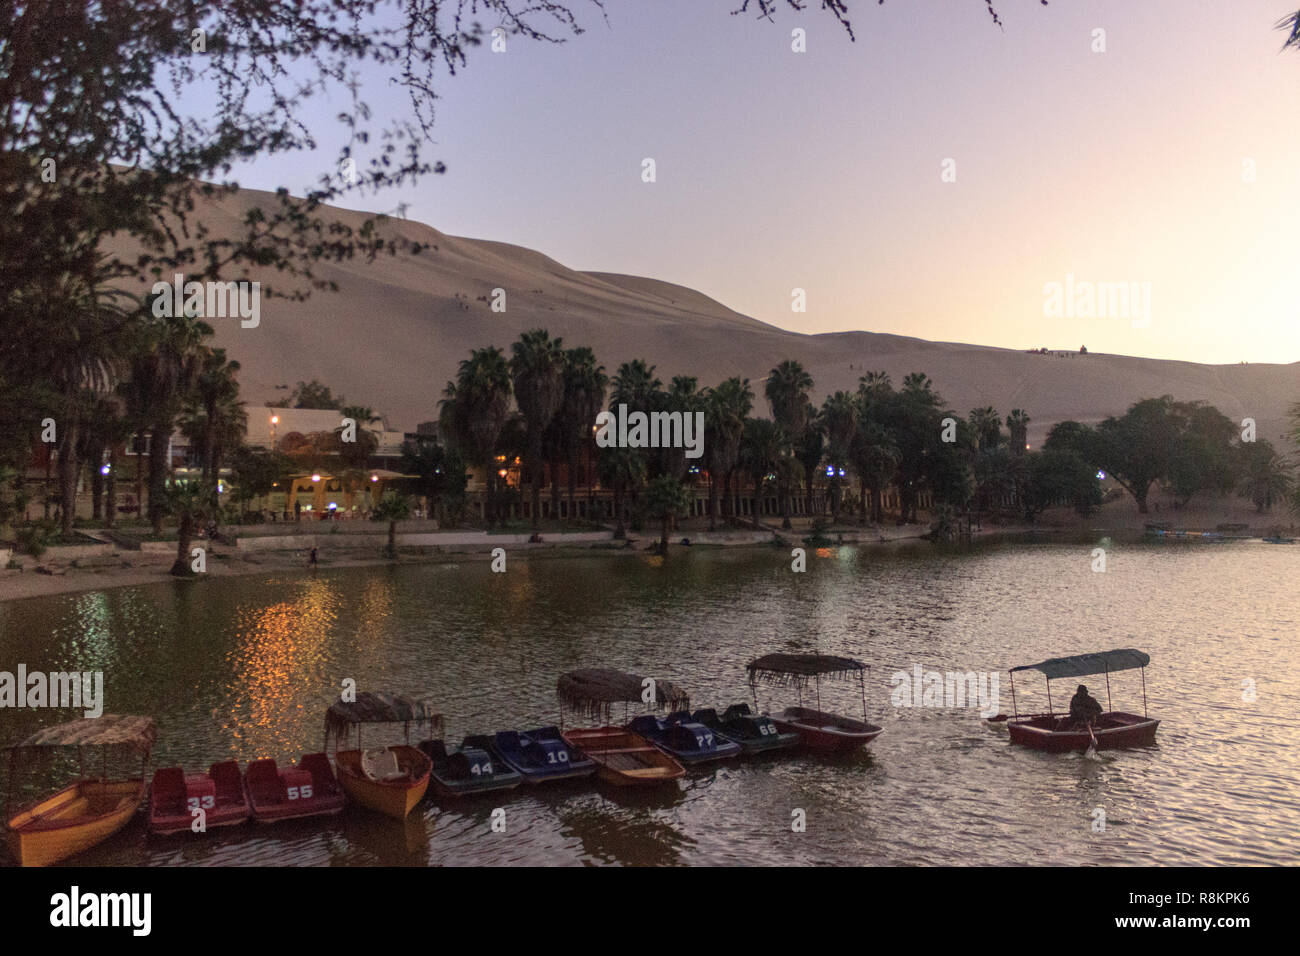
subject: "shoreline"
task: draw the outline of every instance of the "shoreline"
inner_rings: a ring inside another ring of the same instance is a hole
[[[19,570],[0,570],[0,603],[186,580],[169,574],[176,555],[170,551],[125,551],[100,556],[89,565],[77,566],[82,559],[47,561]],[[553,534],[541,543],[522,543],[489,539],[478,545],[400,547],[396,560],[362,547],[322,549],[318,569],[323,570],[402,565],[442,564],[491,561],[494,547],[506,547],[511,559],[573,556],[595,552],[609,556],[650,555],[659,535],[643,532],[616,542],[611,533],[607,539],[565,542],[563,534]],[[294,572],[309,576],[304,549],[241,551],[225,544],[209,550],[206,577],[228,578],[268,573]],[[679,543],[684,537],[691,540],[690,548],[722,548],[771,549],[778,537],[792,547],[802,546],[807,529],[784,532],[765,527],[761,529],[731,529],[710,534],[685,528],[674,533],[671,552],[681,553],[689,549]],[[927,524],[898,527],[838,529],[827,534],[834,540],[822,547],[865,546],[921,541],[929,532]],[[1053,529],[1010,526],[976,532],[975,538]]]
[[[571,532],[542,529],[542,543],[528,543],[525,534],[505,532],[490,535],[474,528],[424,532],[418,522],[398,533],[410,541],[393,561],[379,552],[373,539],[368,543],[358,534],[349,548],[350,534],[320,536],[321,569],[363,568],[388,565],[435,564],[491,560],[493,548],[505,547],[512,559],[571,556],[595,551],[608,556],[648,554],[660,536],[653,528],[630,534],[625,543],[614,539],[612,530]],[[174,546],[141,550],[121,549],[102,543],[75,557],[63,550],[39,563],[27,556],[20,556],[26,567],[21,571],[0,568],[0,603],[183,580],[168,574],[175,557]],[[1062,509],[1043,513],[1035,523],[987,524],[969,539],[975,541],[1026,535],[1073,536],[1131,534],[1141,536],[1146,523],[1163,519],[1184,527],[1213,527],[1218,522],[1234,521],[1251,525],[1255,535],[1263,528],[1294,524],[1290,515],[1259,515],[1232,501],[1210,499],[1178,509],[1163,495],[1153,495],[1154,512],[1142,516],[1128,499],[1109,502],[1087,519]],[[299,539],[283,549],[221,545],[209,550],[207,577],[234,577],[268,573],[311,573],[306,561],[312,533],[282,536]],[[707,532],[693,518],[671,534],[672,554],[687,550],[679,542],[686,537],[697,548],[771,548],[776,540],[796,548],[811,531],[805,526],[782,532],[774,523]],[[908,525],[845,525],[824,531],[829,541],[822,547],[853,546],[868,547],[926,540],[929,522]],[[255,532],[239,534],[251,542],[274,537],[260,525]]]

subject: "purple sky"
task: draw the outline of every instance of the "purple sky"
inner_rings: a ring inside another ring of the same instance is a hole
[[[519,243],[576,268],[646,275],[695,288],[746,314],[797,331],[867,330],[1019,348],[1043,345],[1207,362],[1300,361],[1300,131],[1292,105],[1300,87],[1300,52],[1279,53],[1284,36],[1272,27],[1298,0],[1097,0],[1040,6],[1036,0],[1000,0],[1004,31],[992,25],[981,0],[852,1],[855,44],[824,14],[783,12],[774,23],[728,15],[736,0],[607,0],[608,25],[575,0],[588,33],[557,47],[510,38],[507,53],[476,50],[467,69],[444,82],[431,155],[450,167],[413,190],[358,199],[350,205],[384,212],[406,202],[409,216],[449,233]],[[1075,283],[1150,283],[1150,317],[1048,317],[1043,287],[1073,274]],[[267,160],[237,174],[246,187],[303,189],[334,157],[336,143],[324,137],[317,157]],[[367,96],[379,115],[407,109],[403,94],[376,85]],[[807,53],[791,52],[791,29],[807,28]],[[791,312],[791,289],[806,289],[807,313]],[[641,182],[641,161],[656,159],[657,183]],[[941,182],[941,162],[955,159],[957,182]],[[1106,30],[1106,53],[1091,51],[1093,29]]]

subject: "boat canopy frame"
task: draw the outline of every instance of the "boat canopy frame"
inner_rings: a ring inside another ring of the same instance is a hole
[[[361,749],[361,725],[371,723],[402,723],[406,743],[410,745],[410,726],[413,722],[419,728],[428,726],[431,733],[442,734],[444,722],[442,714],[436,712],[431,698],[415,698],[389,692],[359,692],[353,701],[338,700],[327,709],[325,716],[325,749],[327,753],[331,736],[336,740],[336,746],[345,740],[355,726],[357,734],[357,748]]]
[[[108,781],[108,755],[110,751],[135,755],[141,758],[141,773],[143,779],[157,736],[157,725],[153,718],[135,715],[102,714],[99,718],[81,718],[41,728],[21,741],[4,748],[8,761],[8,778],[5,796],[6,815],[12,804],[16,780],[25,769],[50,759],[58,750],[76,748],[81,778],[92,779],[86,770],[85,747],[99,747],[101,755],[100,781]]]
[[[564,706],[592,718],[602,718],[609,722],[612,706],[617,703],[624,703],[624,717],[627,717],[627,704],[643,702],[643,688],[646,677],[612,668],[595,667],[577,669],[564,673],[557,679],[556,694],[561,705],[560,724],[563,728]],[[673,682],[654,678],[655,706],[673,710],[690,709],[690,696]]]
[[[1107,712],[1113,711],[1113,707],[1109,677],[1110,673],[1131,669],[1139,669],[1141,675],[1143,702],[1143,717],[1147,719],[1147,697],[1145,687],[1145,668],[1150,664],[1150,656],[1144,652],[1133,648],[1123,648],[1093,653],[1048,659],[1034,664],[1020,665],[1009,669],[1013,699],[1013,712],[1015,717],[1019,717],[1015,691],[1014,674],[1019,671],[1036,670],[1044,674],[1046,678],[1049,709],[1048,716],[1055,716],[1050,693],[1050,681],[1055,678],[1085,676],[1101,673],[1106,676],[1107,702]]]
[[[772,653],[758,658],[745,665],[756,710],[760,710],[757,689],[760,683],[796,687],[799,697],[799,706],[803,707],[803,691],[812,682],[818,711],[821,712],[820,695],[820,681],[823,676],[833,680],[847,680],[856,676],[859,684],[864,722],[868,720],[865,690],[865,676],[870,670],[870,665],[851,658],[813,653]]]

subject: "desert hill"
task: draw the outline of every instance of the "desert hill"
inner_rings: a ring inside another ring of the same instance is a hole
[[[1101,354],[1038,355],[1016,350],[929,341],[867,331],[809,335],[787,331],[740,314],[698,292],[656,279],[570,269],[541,253],[507,243],[450,236],[411,220],[387,219],[381,230],[435,247],[424,252],[319,267],[319,274],[340,284],[338,293],[316,292],[305,303],[263,298],[260,327],[244,330],[235,319],[214,319],[217,343],[242,364],[242,391],[251,405],[285,396],[276,386],[317,378],[348,398],[384,413],[393,427],[412,431],[417,423],[435,418],[442,388],[471,349],[490,344],[506,348],[523,330],[541,325],[571,345],[590,345],[611,375],[621,362],[640,357],[655,365],[665,383],[675,374],[695,375],[706,386],[732,375],[748,376],[756,385],[758,411],[766,413],[760,382],[772,365],[788,357],[801,361],[816,380],[815,400],[836,389],[853,389],[865,370],[887,370],[897,385],[907,373],[923,370],[954,409],[992,405],[1004,415],[1015,406],[1031,414],[1030,443],[1040,442],[1050,424],[1068,418],[1094,422],[1142,398],[1164,394],[1211,402],[1232,418],[1255,417],[1262,435],[1276,440],[1283,432],[1287,407],[1300,399],[1300,364],[1209,365]],[[213,209],[208,219],[220,230],[223,219],[231,230],[250,205],[271,203],[269,193],[246,189]],[[368,215],[338,208],[330,214],[355,227]],[[489,301],[495,288],[506,290],[507,311],[492,312]]]

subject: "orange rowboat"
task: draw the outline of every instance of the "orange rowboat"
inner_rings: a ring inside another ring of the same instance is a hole
[[[645,737],[626,728],[609,726],[612,706],[622,701],[626,717],[627,704],[635,702],[680,710],[690,707],[686,693],[668,681],[651,679],[609,668],[583,668],[563,674],[557,681],[557,696],[561,703],[594,718],[603,718],[606,725],[594,728],[580,728],[562,732],[562,737],[569,746],[585,754],[597,765],[598,778],[616,786],[649,787],[668,785],[685,774],[685,768],[677,759],[661,750]]]
[[[337,700],[327,711],[325,721],[326,751],[331,735],[341,742],[356,729],[357,745],[356,749],[340,750],[335,754],[339,780],[344,790],[357,804],[403,821],[426,794],[433,766],[429,757],[419,749],[410,745],[410,724],[425,725],[440,732],[442,728],[442,716],[434,712],[429,702],[384,692],[362,692],[351,701]],[[363,750],[361,746],[361,725],[368,723],[402,723],[406,737],[405,745],[385,746]]]
[[[608,727],[569,730],[561,735],[571,747],[584,753],[597,764],[599,778],[614,785],[648,787],[657,786],[685,775],[685,768],[674,758],[660,750],[644,737],[625,729]]]
[[[425,795],[429,785],[432,761],[416,747],[401,745],[365,750],[343,750],[335,754],[339,780],[348,796],[361,805],[399,820],[405,819]]]
[[[49,866],[104,842],[128,824],[145,797],[144,773],[138,778],[108,781],[106,772],[100,780],[87,779],[83,769],[82,778],[55,794],[10,815],[6,813],[6,843],[15,860],[24,866]],[[8,748],[11,782],[16,767],[49,755],[52,748],[76,747],[84,765],[84,747],[100,746],[106,769],[108,753],[126,751],[141,757],[145,766],[157,734],[154,720],[145,717],[104,715],[98,718],[84,718],[41,730],[20,743]]]

